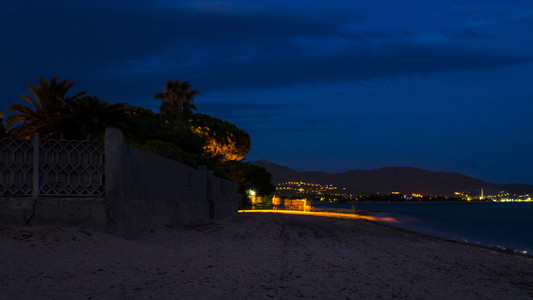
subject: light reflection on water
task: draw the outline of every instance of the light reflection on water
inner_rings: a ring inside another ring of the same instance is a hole
[[[366,215],[356,214],[352,212],[342,211],[327,211],[321,210],[315,211],[287,210],[279,209],[281,210],[263,209],[255,209],[251,210],[239,210],[239,213],[268,213],[291,214],[319,216],[349,219],[360,219],[372,221],[395,222],[394,218],[390,217],[384,217],[372,215]]]
[[[508,247],[531,253],[533,249],[533,203],[469,203],[461,202],[459,203],[380,203],[356,204],[357,208],[373,215],[380,216],[386,215],[392,218],[395,222],[387,222],[387,219],[375,219],[379,221],[389,223],[395,226],[420,232],[452,239],[491,246]],[[351,208],[353,204],[319,204],[315,206],[321,209],[333,208],[340,209]]]

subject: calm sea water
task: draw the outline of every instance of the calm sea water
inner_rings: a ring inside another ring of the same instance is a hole
[[[392,225],[433,235],[492,246],[504,247],[511,247],[516,250],[533,254],[533,203],[474,203],[462,202],[460,203],[391,203],[357,204],[359,210],[371,211],[376,214],[394,217],[399,222]],[[317,207],[350,208],[353,204],[318,204]]]

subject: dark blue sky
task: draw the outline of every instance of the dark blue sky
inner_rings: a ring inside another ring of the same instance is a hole
[[[1,70],[0,91],[1,111],[26,91],[25,83],[37,84],[38,76],[68,78],[77,82],[76,90],[84,90],[109,102],[125,102],[157,110],[158,104],[151,96],[162,89],[167,79],[188,80],[200,93],[194,101],[200,111],[232,122],[252,135],[252,148],[247,158],[253,161],[262,158],[300,170],[318,170],[337,172],[353,169],[373,169],[386,166],[409,166],[441,171],[459,172],[491,182],[533,184],[533,125],[533,1],[403,0],[319,1],[194,1],[146,0],[38,1],[0,1]]]

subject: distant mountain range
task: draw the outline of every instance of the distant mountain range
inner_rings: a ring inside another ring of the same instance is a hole
[[[500,191],[505,191],[516,195],[533,194],[533,185],[523,184],[500,184],[487,182],[458,173],[438,172],[409,167],[388,167],[372,170],[353,170],[340,173],[329,173],[317,171],[307,171],[303,172],[294,170],[286,166],[281,166],[263,159],[253,163],[264,168],[272,174],[274,184],[290,181],[300,181],[325,185],[330,184],[346,188],[346,192],[358,195],[381,194],[385,193],[398,192],[405,194],[440,195],[452,196],[457,192],[466,192],[472,195],[479,195],[482,187],[485,195],[496,194]]]

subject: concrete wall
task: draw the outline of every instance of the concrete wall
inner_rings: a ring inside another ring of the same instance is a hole
[[[238,186],[236,182],[231,182],[214,176],[212,171],[207,171],[207,199],[210,206],[210,218],[221,219],[229,217],[235,214],[238,210],[238,206],[239,200],[243,197],[238,192]]]
[[[25,225],[38,225],[61,224],[90,228],[96,231],[104,232],[107,224],[106,199],[102,197],[96,198],[90,197],[78,198],[66,197],[61,198],[53,197],[48,198],[14,197],[9,198],[0,198],[0,224]]]
[[[108,232],[127,238],[133,238],[143,231],[170,225],[183,224],[213,218],[225,218],[237,213],[237,204],[240,196],[237,190],[237,183],[215,177],[212,172],[205,169],[197,170],[175,161],[125,145],[123,134],[117,129],[107,129],[106,134],[106,178],[107,206],[110,218],[107,228]]]
[[[225,218],[237,214],[238,202],[241,197],[237,189],[237,183],[219,178],[205,168],[197,170],[175,161],[125,145],[124,134],[117,129],[106,129],[105,150],[105,181],[106,197],[46,197],[0,198],[0,224],[31,225],[64,224],[86,227],[98,231],[106,232],[130,239],[134,238],[141,232],[161,227],[187,223],[204,220]]]

